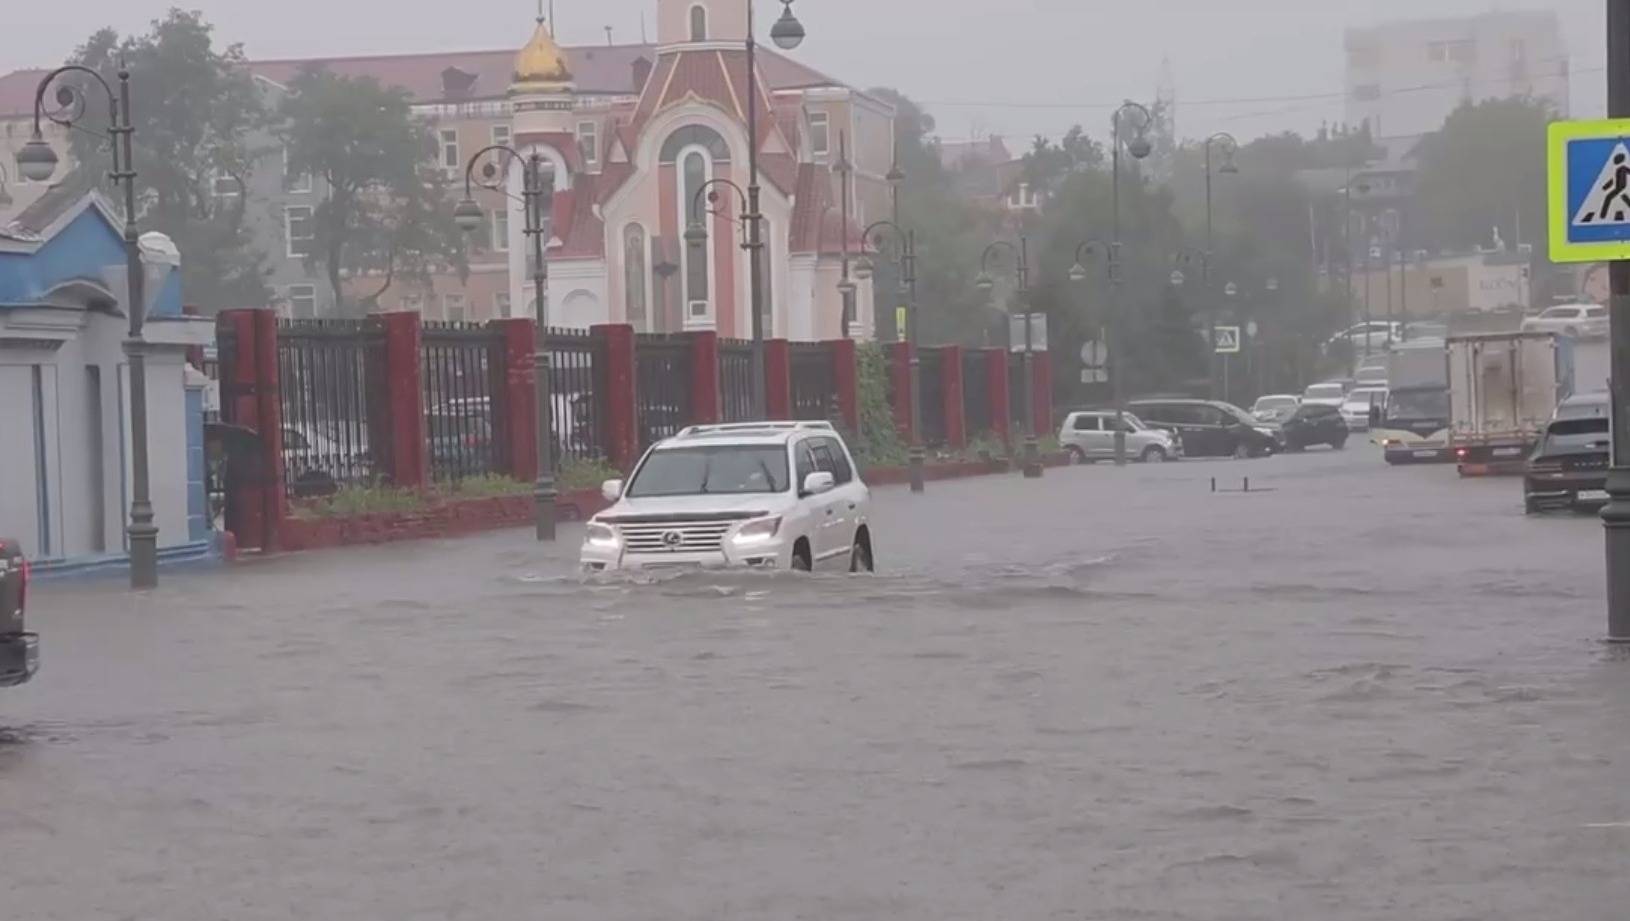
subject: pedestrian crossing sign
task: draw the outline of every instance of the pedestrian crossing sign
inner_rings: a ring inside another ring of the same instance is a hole
[[[1219,354],[1236,354],[1241,351],[1240,342],[1240,328],[1236,326],[1216,326],[1215,351]]]
[[[1550,257],[1553,262],[1592,262],[1630,258],[1630,119],[1554,122],[1548,128],[1548,160],[1550,240]]]

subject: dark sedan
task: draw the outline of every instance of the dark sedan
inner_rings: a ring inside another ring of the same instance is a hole
[[[1150,427],[1172,431],[1181,439],[1184,455],[1189,457],[1208,456],[1261,457],[1275,453],[1280,447],[1277,433],[1250,416],[1243,410],[1225,402],[1190,399],[1145,398],[1133,402],[1127,407]]]
[[[1311,446],[1326,445],[1334,449],[1343,449],[1350,432],[1338,407],[1322,404],[1304,404],[1278,422],[1282,440],[1286,451],[1302,451]]]
[[[1524,483],[1525,510],[1531,514],[1554,508],[1585,510],[1598,509],[1607,503],[1606,481],[1610,460],[1610,437],[1609,420],[1604,417],[1562,419],[1552,422],[1526,463]]]

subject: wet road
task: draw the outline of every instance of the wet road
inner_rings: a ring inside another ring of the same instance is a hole
[[[1366,450],[1255,461],[1053,471],[1041,484],[1006,478],[933,485],[926,500],[892,488],[876,494],[881,575],[872,579],[687,577],[650,585],[580,584],[564,555],[546,559],[524,532],[288,558],[168,581],[157,594],[134,600],[116,585],[42,585],[33,611],[46,640],[37,683],[0,696],[0,848],[4,916],[32,921],[342,919],[664,921],[738,919],[1440,919],[1594,921],[1625,916],[1630,890],[1630,796],[1630,665],[1602,646],[1601,526],[1571,517],[1525,520],[1513,481],[1458,482],[1450,469],[1387,469]],[[1244,475],[1273,493],[1210,496],[1206,479]]]

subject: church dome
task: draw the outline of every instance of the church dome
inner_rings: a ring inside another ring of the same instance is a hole
[[[512,92],[554,91],[569,87],[573,78],[567,65],[564,53],[552,36],[545,22],[539,18],[532,37],[516,56],[514,63]]]

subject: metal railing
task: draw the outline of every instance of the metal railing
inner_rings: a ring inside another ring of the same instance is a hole
[[[947,442],[947,425],[943,366],[945,353],[939,347],[918,348],[921,413],[923,429],[923,445],[933,448],[941,447]]]
[[[723,417],[726,422],[753,421],[752,343],[746,340],[719,339],[718,346],[720,381],[720,394],[723,406]]]
[[[993,411],[988,380],[990,355],[982,351],[971,349],[963,353],[963,401],[966,429],[972,439],[996,431],[998,417]]]
[[[793,418],[799,420],[830,420],[838,418],[837,389],[834,365],[829,348],[821,343],[794,342],[789,344],[791,401]]]
[[[598,461],[607,456],[604,426],[605,354],[602,340],[585,331],[552,328],[547,331],[547,344],[551,357],[551,419],[554,441],[551,456],[557,472],[564,464],[575,461]]]
[[[642,449],[658,441],[671,436],[690,423],[692,416],[691,342],[684,337],[661,334],[637,334],[635,340],[636,404],[638,439]]]
[[[503,387],[501,379],[503,338],[497,329],[485,325],[425,322],[421,332],[421,366],[422,398],[431,477],[436,480],[456,480],[502,472],[507,432],[506,419],[498,404]]]
[[[342,485],[372,480],[389,442],[387,433],[373,431],[370,409],[384,394],[385,341],[382,325],[374,319],[357,320],[283,320],[278,323],[277,352],[285,486],[292,497],[327,494]]]

